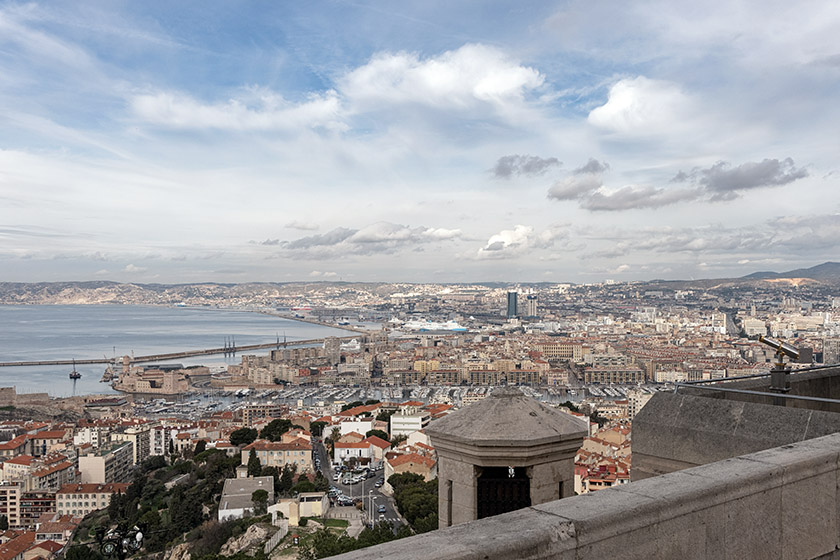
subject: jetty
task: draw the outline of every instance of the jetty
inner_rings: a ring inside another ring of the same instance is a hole
[[[136,356],[131,359],[131,363],[146,363],[206,355],[226,354],[233,354],[268,349],[276,349],[317,344],[322,344],[327,337],[286,342],[281,343],[277,341],[266,343],[237,346],[226,346],[218,348],[191,350],[142,356]],[[97,359],[51,360],[0,362],[0,367],[65,365],[80,364],[115,364],[115,358],[99,358]],[[348,335],[343,337],[335,337],[340,340],[347,341],[359,336]]]

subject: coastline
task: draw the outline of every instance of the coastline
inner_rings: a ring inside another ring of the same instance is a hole
[[[23,393],[48,392],[53,398],[95,394],[116,394],[109,384],[100,382],[103,367],[125,356],[150,357],[157,360],[176,360],[186,366],[199,365],[225,367],[240,362],[240,356],[224,355],[224,343],[235,338],[237,352],[256,350],[254,346],[263,345],[266,350],[276,347],[278,334],[288,333],[287,346],[305,344],[331,336],[344,337],[362,334],[334,325],[305,321],[283,315],[262,313],[253,308],[212,307],[202,306],[187,308],[165,304],[120,305],[116,304],[0,304],[0,362],[7,364],[18,362],[51,364],[0,367],[0,386],[15,387]],[[218,355],[204,353],[181,358],[171,354],[184,349],[207,349],[220,351]],[[74,382],[66,376],[74,359],[82,378]]]

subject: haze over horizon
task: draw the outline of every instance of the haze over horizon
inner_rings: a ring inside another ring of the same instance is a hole
[[[840,247],[840,134],[840,51],[835,36],[840,23],[840,4],[824,2],[671,3],[498,2],[425,2],[394,6],[380,2],[325,2],[255,5],[215,2],[92,2],[71,4],[0,2],[0,281],[108,280],[122,282],[161,283],[335,280],[400,282],[585,282],[737,277],[763,270],[786,271],[836,260]]]

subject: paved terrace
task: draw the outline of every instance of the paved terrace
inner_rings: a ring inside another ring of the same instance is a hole
[[[560,559],[577,560],[616,558],[626,560],[658,558],[705,559],[789,558],[793,559],[840,558],[840,492],[840,433],[813,439],[655,477],[614,488],[561,500],[412,537],[334,557],[341,560],[382,559],[405,560],[429,559],[446,560]]]

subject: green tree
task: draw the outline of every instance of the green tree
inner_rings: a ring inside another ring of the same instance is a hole
[[[201,499],[196,488],[192,488],[187,492],[182,485],[177,485],[170,496],[169,518],[176,533],[187,533],[202,523],[203,519],[203,511]]]
[[[286,419],[278,419],[273,420],[263,428],[259,435],[260,438],[276,442],[281,440],[283,435],[292,428],[292,424],[290,420]]]
[[[222,547],[232,535],[236,526],[236,521],[229,521],[221,522],[214,520],[210,520],[203,523],[197,530],[198,535],[196,540],[191,547],[190,554],[191,558],[203,558],[212,557],[219,554]]]
[[[120,518],[124,509],[123,501],[126,499],[121,490],[116,493],[112,493],[110,499],[108,509],[108,515],[110,519],[116,521]]]
[[[397,411],[395,410],[382,410],[377,414],[376,419],[378,421],[388,422],[389,421],[391,416]]]
[[[413,526],[417,533],[423,533],[439,529],[439,522],[437,512],[432,512],[422,518],[416,519]]]
[[[266,490],[260,489],[253,492],[251,498],[254,505],[254,511],[255,515],[261,515],[265,514],[267,510],[268,494]]]
[[[249,477],[254,477],[259,476],[262,470],[262,466],[260,461],[256,454],[255,450],[251,448],[247,467],[247,472]]]
[[[396,447],[397,446],[401,443],[407,440],[407,435],[403,434],[399,434],[393,436],[390,441],[392,447]]]
[[[166,546],[167,534],[169,532],[162,528],[162,521],[160,515],[156,509],[151,509],[145,513],[140,517],[140,521],[145,529],[144,532],[144,545],[148,552],[160,552],[164,550]]]
[[[390,476],[388,481],[394,490],[394,498],[400,512],[410,524],[415,532],[424,532],[437,527],[437,509],[438,505],[437,486],[437,479],[426,483],[420,475],[412,473],[403,473]],[[434,513],[434,518],[430,517]]]
[[[0,530],[4,531],[9,529],[9,524],[8,517],[4,514],[0,516]]]
[[[206,450],[206,441],[203,440],[199,440],[196,444],[194,450],[194,455],[198,455]]]
[[[327,422],[321,421],[310,422],[310,431],[313,436],[320,437],[323,435],[323,429],[327,426]]]
[[[291,493],[293,494],[297,493],[298,494],[305,492],[313,492],[317,490],[314,484],[305,478],[301,477],[301,478],[291,489]]]
[[[380,438],[387,442],[391,439],[388,434],[381,430],[377,429],[373,429],[368,431],[365,435],[366,437],[375,436]]]
[[[85,545],[71,545],[63,557],[67,560],[102,560],[102,555],[97,551]]]
[[[351,551],[356,549],[358,545],[357,541],[344,534],[340,535],[331,531],[327,528],[322,528],[313,534],[311,539],[303,543],[300,548],[298,556],[298,560],[314,560],[328,557]]]
[[[273,480],[273,488],[276,494],[279,490],[279,482],[280,474],[278,468],[275,466],[263,466],[259,476],[271,476]]]
[[[294,478],[297,468],[295,464],[285,464],[279,482],[279,488],[276,490],[282,495],[288,495],[294,483]]]
[[[364,402],[364,405],[369,405],[378,404],[382,401],[374,399],[371,399]]]
[[[578,412],[580,411],[578,406],[568,400],[563,403],[559,406],[565,407],[573,412]]]
[[[377,545],[383,543],[388,542],[397,538],[390,524],[385,522],[381,522],[370,528],[365,528],[359,535],[357,539],[357,543],[360,548]]]
[[[341,409],[342,412],[354,408],[358,406],[363,406],[365,402],[361,401],[353,401],[353,402],[343,405]]]
[[[316,474],[313,483],[315,490],[313,491],[324,492],[329,490],[330,483],[329,482],[320,470],[316,472]]]
[[[168,452],[171,456],[172,455],[175,453],[174,444],[174,440],[170,438],[168,446]]]
[[[230,440],[231,444],[237,446],[251,444],[257,437],[257,430],[255,429],[243,427],[232,432],[230,436]]]

